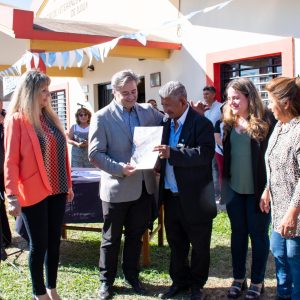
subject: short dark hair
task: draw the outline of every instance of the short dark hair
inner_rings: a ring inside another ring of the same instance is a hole
[[[204,87],[203,90],[204,91],[206,91],[216,93],[216,90],[214,86],[208,85]]]
[[[156,100],[154,99],[150,99],[146,101],[148,102],[147,103],[155,102],[157,104]]]

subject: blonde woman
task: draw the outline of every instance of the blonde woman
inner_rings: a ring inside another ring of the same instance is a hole
[[[247,287],[246,272],[246,262],[248,247],[248,240],[250,236],[252,248],[251,283],[244,299],[258,299],[264,290],[264,278],[269,249],[268,229],[270,221],[270,214],[261,212],[259,208],[260,197],[266,183],[266,173],[264,157],[269,135],[272,127],[255,86],[251,81],[245,78],[239,78],[230,82],[227,87],[227,103],[224,107],[224,136],[223,140],[224,150],[224,161],[222,183],[222,200],[225,201],[227,210],[231,225],[231,247],[233,274],[233,282],[228,292],[228,298],[233,299],[238,298]]]
[[[50,78],[45,74],[38,71],[29,71],[22,76],[18,86],[13,95],[11,106],[6,118],[5,131],[5,160],[4,165],[5,187],[9,205],[9,213],[15,217],[22,214],[30,239],[29,267],[31,275],[34,299],[45,300],[57,300],[61,299],[57,293],[56,288],[57,272],[58,268],[60,239],[66,200],[72,201],[73,195],[65,134],[57,115],[51,108],[49,88]],[[43,266],[45,266],[46,286],[44,282]]]

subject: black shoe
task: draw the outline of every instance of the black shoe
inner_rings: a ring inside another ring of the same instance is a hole
[[[4,248],[1,248],[0,251],[1,251],[0,254],[0,261],[3,260],[3,261],[7,259],[7,254]]]
[[[192,288],[191,296],[190,300],[202,300],[203,294],[202,289],[198,288]]]
[[[245,299],[253,300],[258,299],[260,299],[261,294],[265,293],[264,292],[264,284],[263,282],[260,288],[259,286],[252,284],[251,283],[245,296]]]
[[[277,295],[276,298],[276,300],[291,300],[291,297],[281,297]]]
[[[104,281],[101,285],[99,292],[99,299],[102,300],[106,300],[111,299],[113,295],[113,291],[112,286],[105,282]]]
[[[230,299],[235,299],[239,298],[242,294],[247,288],[247,281],[245,278],[242,282],[240,281],[234,280],[231,285],[227,293],[227,298]]]
[[[125,279],[125,283],[131,286],[135,293],[139,295],[146,295],[148,292],[143,285],[139,279]]]
[[[186,291],[190,288],[187,286],[179,286],[175,284],[172,284],[166,292],[159,294],[159,296],[158,297],[162,299],[166,299],[174,297],[174,296],[183,291]]]

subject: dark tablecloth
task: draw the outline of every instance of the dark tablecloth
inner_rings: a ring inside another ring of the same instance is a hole
[[[99,195],[99,182],[89,182],[81,183],[73,182],[74,201],[66,204],[66,209],[64,219],[64,223],[99,223],[103,222],[103,219],[101,201]]]

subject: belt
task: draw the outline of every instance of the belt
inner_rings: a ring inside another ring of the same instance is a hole
[[[171,195],[173,197],[179,197],[179,192],[173,192],[169,189],[164,190]]]

